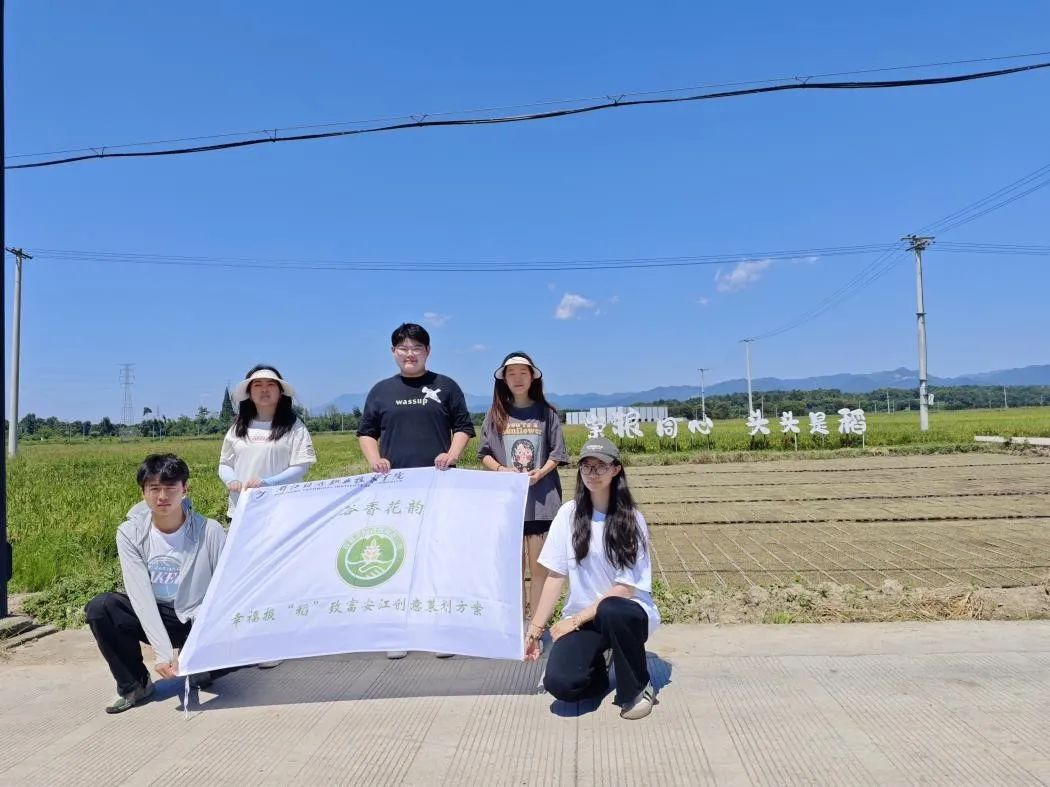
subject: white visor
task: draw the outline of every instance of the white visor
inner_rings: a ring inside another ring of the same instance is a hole
[[[237,402],[242,402],[249,399],[249,389],[252,381],[264,379],[277,381],[281,387],[284,394],[294,399],[296,396],[296,392],[294,388],[288,381],[280,379],[274,372],[268,369],[263,369],[255,372],[246,379],[240,382],[231,393],[231,399]]]

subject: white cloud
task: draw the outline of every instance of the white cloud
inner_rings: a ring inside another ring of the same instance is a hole
[[[619,295],[615,295],[608,299],[609,303],[614,305],[619,303],[621,299]]]
[[[555,318],[561,320],[573,319],[579,312],[587,310],[594,310],[598,307],[595,302],[581,295],[570,293],[565,293],[562,298],[555,312]]]
[[[766,269],[772,265],[772,261],[768,259],[752,261],[743,261],[736,264],[730,272],[726,273],[720,269],[715,276],[716,287],[718,291],[723,293],[736,292],[758,281]]]
[[[697,297],[697,303],[702,306],[707,306],[710,302],[708,298],[704,296]]]
[[[452,319],[452,315],[443,314],[435,312],[425,312],[423,315],[423,321],[429,325],[436,328],[442,327]]]
[[[483,352],[489,349],[488,348],[487,345],[479,343],[471,346],[469,349],[472,352]]]

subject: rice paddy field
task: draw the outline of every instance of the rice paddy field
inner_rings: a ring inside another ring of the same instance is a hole
[[[777,584],[799,577],[870,587],[890,578],[909,586],[939,586],[949,582],[998,587],[1034,582],[1050,568],[1050,458],[1032,452],[976,451],[973,435],[1050,436],[1050,407],[932,413],[930,432],[919,433],[916,413],[869,415],[864,451],[857,436],[841,447],[834,413],[828,419],[832,432],[825,442],[803,434],[798,447],[778,434],[776,419],[770,419],[774,435],[751,443],[743,421],[716,422],[710,441],[682,430],[677,441],[657,437],[649,424],[642,440],[623,441],[632,487],[653,529],[654,572],[667,587],[688,589]],[[14,547],[14,591],[41,591],[60,578],[111,574],[116,561],[114,534],[126,511],[140,499],[133,474],[145,454],[172,450],[191,466],[190,493],[197,510],[224,522],[226,492],[216,473],[220,437],[182,440],[25,444],[8,467],[9,537]],[[367,469],[351,432],[315,435],[318,463],[307,478],[315,479],[360,473]],[[566,428],[570,452],[576,454],[587,436],[584,427]],[[475,446],[470,446],[461,467],[476,467]],[[565,472],[565,486],[571,494],[573,475]]]

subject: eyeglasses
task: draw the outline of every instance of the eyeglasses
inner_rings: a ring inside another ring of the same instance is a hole
[[[418,355],[424,354],[428,349],[424,346],[420,345],[410,346],[401,345],[394,348],[395,352],[401,356]]]
[[[593,475],[602,476],[611,471],[613,466],[611,464],[597,463],[580,464],[579,467],[580,472],[584,475]]]

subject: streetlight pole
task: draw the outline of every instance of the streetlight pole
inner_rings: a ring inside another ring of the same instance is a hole
[[[748,413],[749,417],[754,411],[753,405],[752,382],[751,353],[751,345],[755,339],[752,338],[740,340],[745,343],[746,351],[747,385],[748,401]]]
[[[704,376],[706,371],[710,370],[710,368],[699,368],[700,378],[701,415],[702,420],[706,419],[705,392],[705,380]]]

